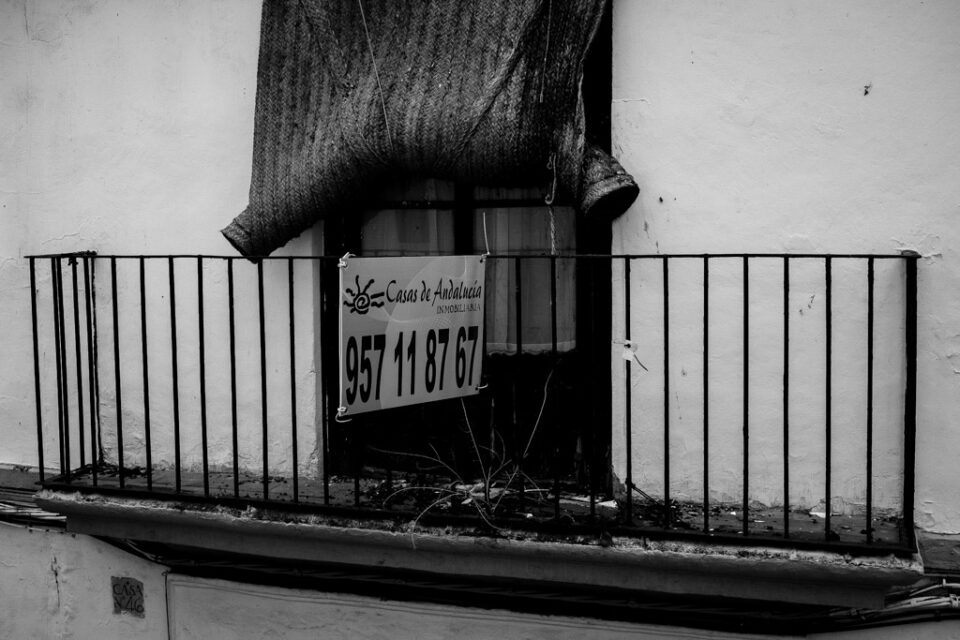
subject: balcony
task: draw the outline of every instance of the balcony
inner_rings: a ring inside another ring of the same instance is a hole
[[[916,255],[488,255],[482,389],[477,396],[338,419],[338,366],[338,314],[336,257],[268,257],[255,262],[224,256],[105,256],[83,253],[30,257],[40,485],[54,494],[100,495],[204,508],[266,511],[390,531],[451,528],[480,537],[557,541],[617,539],[837,551],[859,556],[912,555],[916,371]],[[612,313],[577,306],[570,293],[583,269],[608,269],[613,285]],[[589,402],[599,388],[613,397],[611,423],[597,420]],[[584,336],[585,317],[609,318],[609,336]]]

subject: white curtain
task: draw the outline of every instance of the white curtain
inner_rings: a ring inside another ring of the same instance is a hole
[[[570,255],[576,253],[575,212],[571,207],[541,207],[478,207],[472,210],[473,242],[475,252],[506,256],[521,254]],[[433,209],[385,209],[363,212],[361,251],[364,256],[429,255],[451,255],[454,251],[454,211]],[[519,328],[523,353],[543,353],[552,351],[551,262],[548,258],[520,259],[521,283],[521,323]],[[503,257],[489,260],[486,267],[486,340],[488,353],[515,353],[518,349],[516,281],[516,260]],[[576,314],[575,303],[575,260],[558,256],[556,263],[556,305],[557,351],[564,352],[575,347]],[[453,185],[436,179],[389,187],[382,195],[382,200],[454,200]],[[475,200],[542,200],[542,194],[538,188],[511,188],[477,187],[472,194]]]
[[[454,250],[453,212],[449,210],[425,209],[382,209],[363,212],[361,250],[363,256],[452,255]],[[380,196],[381,201],[426,200],[437,200],[452,201],[455,197],[452,183],[436,180],[422,180],[388,186]]]

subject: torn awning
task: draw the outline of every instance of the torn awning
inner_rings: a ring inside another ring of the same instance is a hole
[[[255,120],[253,166],[249,205],[222,233],[245,256],[267,255],[330,213],[351,208],[388,176],[400,174],[433,177],[479,184],[547,184],[551,178],[546,165],[554,156],[558,184],[587,214],[611,218],[623,212],[637,195],[637,186],[613,158],[596,148],[586,152],[581,84],[585,55],[603,12],[605,0],[264,0]]]

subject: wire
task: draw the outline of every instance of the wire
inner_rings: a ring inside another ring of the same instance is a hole
[[[365,17],[362,0],[357,0],[369,50],[371,57],[374,74],[377,83],[378,91],[385,123],[385,127],[388,143],[393,150],[393,144],[382,87],[373,48],[372,42]]]

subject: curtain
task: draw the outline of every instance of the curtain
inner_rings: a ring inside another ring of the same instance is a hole
[[[551,297],[551,261],[547,257],[520,260],[520,327],[517,323],[516,260],[508,257],[491,258],[486,264],[486,340],[488,353],[517,353],[519,329],[524,353],[548,353],[553,349]],[[542,206],[530,207],[495,207],[477,208],[471,210],[474,252],[503,256],[523,254],[570,255],[576,252],[575,213],[572,207],[553,207]],[[362,216],[361,253],[365,256],[429,255],[450,255],[454,253],[454,211],[447,209],[378,209],[365,211]],[[575,302],[575,260],[562,258],[556,260],[556,305],[557,351],[562,352],[575,348],[576,315]],[[391,185],[384,191],[383,200],[453,200],[453,184],[437,180],[426,180],[403,185]],[[541,199],[540,189],[476,187],[472,195],[475,200]]]
[[[263,7],[254,130],[254,146],[249,205],[221,232],[243,256],[267,255],[332,212],[342,211],[366,195],[370,184],[398,174],[435,176],[475,184],[542,184],[549,160],[556,183],[575,200],[586,219],[605,222],[623,213],[637,195],[637,184],[611,156],[586,144],[582,85],[585,57],[604,12],[605,0],[478,0],[472,1],[366,0],[362,3],[316,0],[264,0]]]

